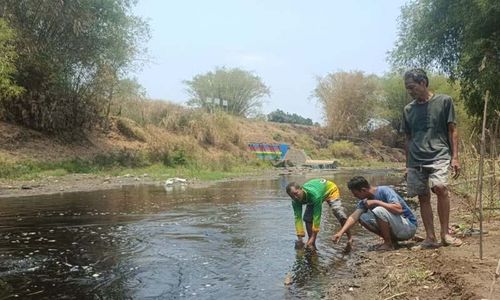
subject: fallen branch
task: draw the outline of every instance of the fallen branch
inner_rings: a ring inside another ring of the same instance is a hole
[[[389,284],[386,284],[383,288],[379,290],[379,293],[383,291],[388,287],[389,287]]]
[[[401,292],[403,293],[396,294],[384,299],[384,300],[388,300],[404,295],[408,293],[405,292]]]

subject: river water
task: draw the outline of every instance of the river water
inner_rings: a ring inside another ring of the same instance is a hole
[[[47,299],[295,299],[319,299],[327,293],[329,283],[336,278],[350,276],[355,265],[357,252],[366,248],[371,239],[363,229],[356,229],[356,251],[347,255],[342,254],[343,244],[334,245],[329,238],[338,227],[338,223],[328,209],[324,210],[316,254],[294,249],[295,234],[290,200],[283,189],[289,181],[303,182],[315,176],[332,179],[339,185],[348,213],[353,210],[355,202],[346,187],[346,183],[353,175],[363,174],[374,184],[397,184],[401,178],[386,171],[357,172],[356,174],[345,172],[281,176],[268,180],[239,181],[219,183],[205,188],[150,186],[128,187],[112,190],[0,199],[0,299],[20,298]],[[290,278],[291,284],[283,284]]]

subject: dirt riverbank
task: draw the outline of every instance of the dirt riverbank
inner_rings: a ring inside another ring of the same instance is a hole
[[[102,176],[91,174],[70,174],[63,176],[51,176],[40,178],[33,180],[12,180],[0,179],[0,198],[32,196],[48,194],[54,194],[66,192],[80,192],[112,189],[119,188],[123,186],[146,185],[163,185],[164,181],[157,180],[146,174],[138,176],[127,175],[119,176]],[[188,179],[185,183],[191,186],[198,187],[206,186],[220,181],[243,180],[253,178],[273,178],[284,172],[282,170],[270,169],[260,171],[259,174],[250,174],[227,178],[220,180],[206,181],[202,181],[194,179]],[[297,170],[294,172],[301,172]]]
[[[418,249],[416,242],[410,243],[394,251],[382,252],[371,252],[364,249],[355,249],[360,260],[351,277],[333,282],[328,294],[328,299],[341,299],[345,300],[356,299],[414,299],[500,299],[500,278],[495,274],[500,263],[500,222],[497,218],[484,223],[484,230],[485,234],[483,240],[483,260],[479,259],[479,235],[471,235],[465,236],[460,233],[455,234],[464,241],[461,247],[441,247],[437,249]],[[460,198],[452,197],[452,209],[451,213],[452,225],[465,224],[464,216],[466,212],[459,206]],[[423,227],[421,222],[417,235],[424,236]],[[439,224],[434,206],[435,219],[433,224]],[[374,238],[373,244],[381,242]],[[474,228],[480,227],[476,222]],[[432,198],[434,205],[437,199]]]

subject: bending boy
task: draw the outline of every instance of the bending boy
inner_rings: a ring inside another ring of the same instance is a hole
[[[384,242],[374,248],[377,250],[393,250],[398,241],[408,240],[414,237],[417,226],[417,222],[414,214],[402,197],[397,194],[394,190],[387,186],[371,186],[365,178],[361,176],[356,176],[349,181],[348,186],[354,196],[360,200],[357,205],[356,209],[348,218],[344,226],[333,237],[334,242],[338,242],[344,233],[359,221],[362,226],[383,238]]]
[[[296,233],[298,238],[297,245],[303,245],[304,229],[303,222],[305,222],[308,238],[306,245],[309,248],[316,248],[315,243],[320,227],[323,201],[326,201],[331,208],[334,215],[342,226],[346,221],[347,217],[341,204],[340,193],[336,184],[331,181],[323,179],[312,179],[305,183],[301,186],[294,182],[287,185],[286,190],[287,194],[292,198],[292,205],[294,213]],[[350,232],[346,230],[348,238],[348,247],[352,246],[352,238]],[[302,213],[303,205],[307,205],[303,216]]]

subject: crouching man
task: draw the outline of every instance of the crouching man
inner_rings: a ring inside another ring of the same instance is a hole
[[[397,241],[402,241],[412,239],[416,232],[417,222],[414,214],[402,197],[397,194],[393,189],[387,186],[371,186],[365,178],[361,176],[356,176],[349,181],[348,187],[354,196],[359,199],[356,209],[348,218],[343,226],[333,237],[334,242],[338,242],[344,233],[359,221],[362,226],[383,238],[384,242],[380,245],[376,245],[374,249],[379,251],[392,250],[397,246]]]

